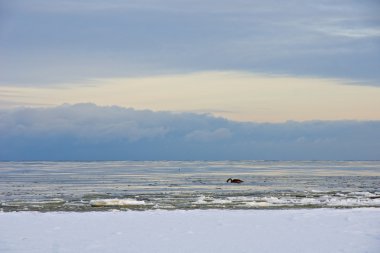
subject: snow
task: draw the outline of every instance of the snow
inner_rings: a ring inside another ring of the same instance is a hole
[[[302,252],[306,253],[315,252],[333,253],[342,252],[359,252],[376,253],[380,252],[380,208],[359,208],[357,209],[320,209],[274,210],[199,210],[183,211],[179,210],[169,211],[160,210],[155,211],[75,212],[49,212],[45,213],[31,212],[0,212],[0,253],[13,252],[123,252],[134,253],[153,252],[157,253],[184,252],[258,252],[262,253],[271,252]]]
[[[101,199],[99,200],[92,200],[90,201],[90,205],[94,207],[107,206],[134,206],[145,205],[145,201],[140,201],[133,199]]]

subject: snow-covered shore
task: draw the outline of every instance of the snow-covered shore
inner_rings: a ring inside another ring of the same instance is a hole
[[[67,212],[50,212],[46,213],[30,212],[22,212],[0,213],[0,252],[4,253],[11,252],[113,252],[166,252],[258,252],[262,253],[269,252],[322,252],[326,253],[333,252],[365,252],[374,253],[380,252],[380,208],[362,208],[360,209],[313,209],[291,210],[218,210],[164,211],[90,212],[81,213]]]

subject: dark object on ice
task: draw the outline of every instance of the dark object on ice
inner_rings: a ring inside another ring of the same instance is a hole
[[[241,184],[239,183],[245,182],[239,179],[235,179],[229,178],[229,180],[228,178],[226,182],[228,183],[228,182],[232,183],[236,183]]]

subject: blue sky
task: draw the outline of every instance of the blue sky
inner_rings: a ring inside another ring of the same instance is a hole
[[[379,159],[380,155],[373,150],[379,143],[380,94],[380,2],[376,0],[305,0],[275,1],[239,0],[233,1],[217,0],[145,0],[133,1],[111,0],[0,0],[0,128],[2,132],[0,159],[94,159],[99,156],[108,159],[144,159],[144,150],[150,150],[145,159],[277,159]],[[141,127],[140,115],[145,115],[154,129]],[[87,119],[87,103],[93,119],[77,122],[77,115]],[[121,134],[116,129],[124,129],[126,123],[136,126]],[[120,110],[120,121],[106,115]],[[199,144],[197,138],[208,138],[208,145]],[[159,149],[163,145],[173,152],[172,156]],[[177,125],[177,122],[187,122],[189,130]],[[57,118],[54,113],[63,111],[67,117]],[[331,145],[316,140],[335,140]],[[44,125],[51,135],[42,135]],[[88,128],[94,133],[90,136],[85,133]],[[284,140],[282,135],[295,137]],[[212,139],[223,136],[223,140]]]

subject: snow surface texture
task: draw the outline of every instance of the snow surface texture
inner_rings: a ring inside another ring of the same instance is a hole
[[[314,252],[335,253],[340,252],[371,253],[380,252],[380,209],[374,208],[364,208],[362,209],[315,209],[293,210],[243,210],[229,211],[221,210],[159,211],[93,212],[80,213],[66,212],[50,212],[46,213],[26,212],[0,213],[0,253],[13,252],[140,252],[240,252],[277,252]]]

